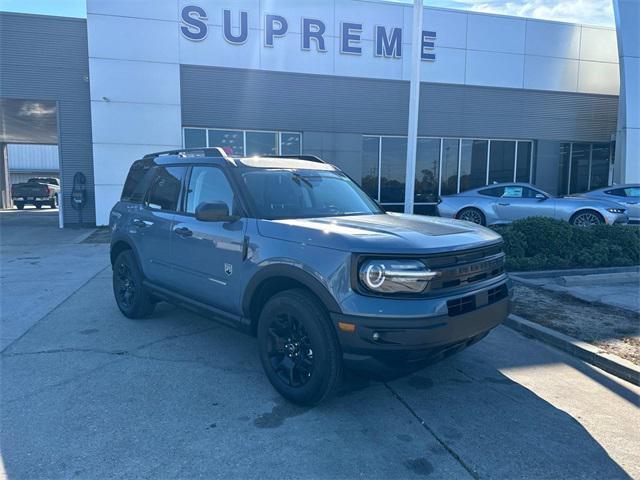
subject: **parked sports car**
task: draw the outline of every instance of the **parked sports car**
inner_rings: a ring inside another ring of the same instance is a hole
[[[612,201],[616,202],[626,209],[626,212],[629,218],[629,223],[640,224],[640,184],[628,184],[624,185],[618,185],[606,187],[583,194],[584,197],[595,199]]]
[[[555,197],[530,184],[522,183],[501,183],[482,187],[442,198],[437,208],[440,216],[460,219],[483,225],[503,224],[531,216],[541,216],[564,220],[579,226],[602,224],[626,223],[628,219],[625,208],[615,202],[581,197]]]

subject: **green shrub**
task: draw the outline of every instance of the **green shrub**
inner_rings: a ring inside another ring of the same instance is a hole
[[[618,225],[602,225],[590,227],[577,227],[563,221],[540,217],[532,217],[516,221],[506,226],[498,226],[493,228],[504,237],[506,257],[506,270],[517,271],[559,269],[577,267],[600,267],[640,265],[640,228]]]

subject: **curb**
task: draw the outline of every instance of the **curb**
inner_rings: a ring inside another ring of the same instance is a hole
[[[549,328],[527,320],[511,313],[508,318],[504,321],[504,325],[562,350],[611,374],[640,387],[640,367],[618,356],[607,353],[595,346],[555,331]]]

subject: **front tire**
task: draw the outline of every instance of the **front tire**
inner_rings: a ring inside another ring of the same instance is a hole
[[[577,226],[588,226],[604,224],[605,223],[604,219],[601,214],[595,211],[591,210],[584,210],[578,212],[574,214],[570,220],[570,224]]]
[[[23,210],[25,205],[24,203],[20,202],[16,202],[15,205],[18,210]]]
[[[149,316],[153,311],[155,307],[155,303],[147,291],[143,284],[144,279],[134,255],[131,250],[125,250],[119,254],[113,266],[113,291],[118,306],[121,312],[128,318],[137,319]]]
[[[284,397],[293,403],[301,405],[316,405],[332,395],[340,383],[343,369],[341,352],[336,334],[325,311],[317,299],[305,290],[293,289],[277,294],[269,300],[261,312],[258,325],[258,338],[260,358],[266,374],[274,388]]]
[[[41,209],[42,207],[42,203],[38,202],[37,202],[34,204],[36,209]]]
[[[54,209],[58,207],[58,198],[56,194],[50,201],[49,206],[52,209]]]
[[[483,213],[479,209],[472,207],[468,207],[461,210],[456,216],[457,219],[467,221],[478,224],[483,226],[486,225],[486,219]]]

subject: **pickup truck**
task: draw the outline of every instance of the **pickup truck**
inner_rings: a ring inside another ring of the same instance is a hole
[[[59,181],[54,178],[31,178],[26,182],[12,185],[12,200],[15,206],[21,211],[26,204],[33,204],[36,208],[40,209],[43,205],[47,205],[51,208],[57,208],[58,204],[58,197],[60,190]]]

